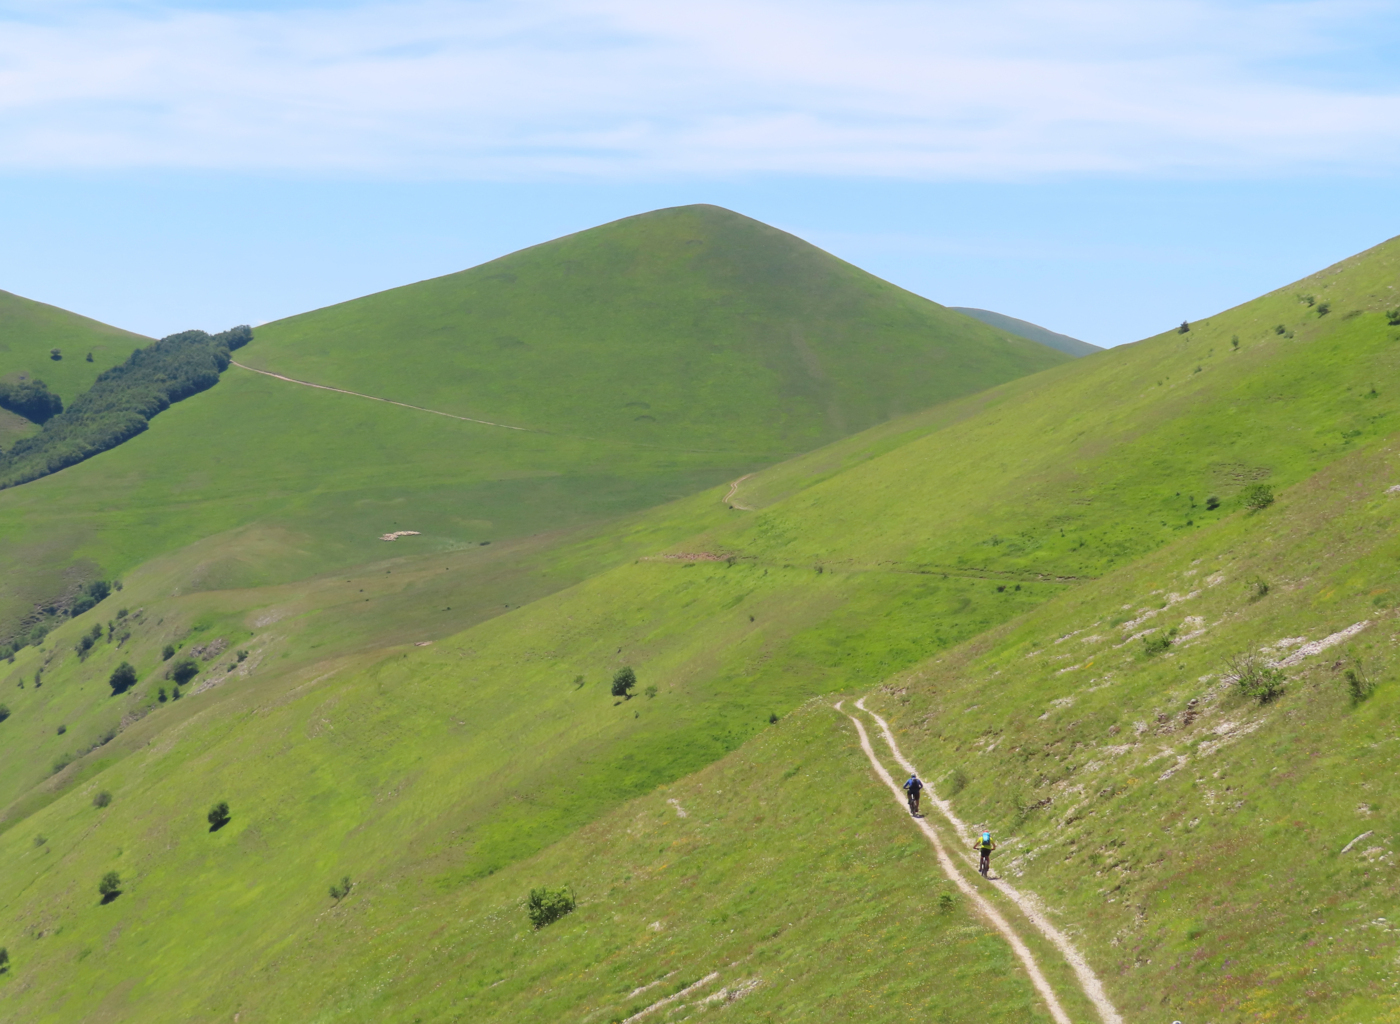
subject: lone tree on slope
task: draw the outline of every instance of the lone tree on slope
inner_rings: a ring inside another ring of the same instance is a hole
[[[124,693],[137,683],[137,675],[133,666],[127,662],[122,662],[112,673],[109,679],[109,684],[114,695]]]
[[[615,674],[612,684],[611,692],[613,696],[629,699],[632,695],[630,691],[636,687],[637,682],[635,673],[631,667],[624,667]]]
[[[226,825],[231,819],[230,807],[226,801],[221,801],[212,806],[206,817],[210,824],[210,832],[217,831]]]
[[[115,871],[109,871],[101,878],[98,889],[104,904],[116,899],[122,892],[120,875]]]

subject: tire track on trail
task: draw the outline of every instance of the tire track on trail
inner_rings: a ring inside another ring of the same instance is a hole
[[[1085,997],[1093,1004],[1104,1024],[1123,1024],[1123,1018],[1107,995],[1100,980],[1083,955],[1066,935],[1045,917],[1035,900],[1027,897],[1002,878],[987,880],[1011,901],[1064,958],[1070,966]],[[1031,952],[1009,924],[963,876],[947,852],[937,831],[923,817],[913,819],[934,847],[945,874],[965,893],[1002,933],[1025,965],[1034,985],[1041,992],[1058,1024],[1070,1024],[1070,1020],[1041,972]],[[862,748],[879,776],[891,790],[900,806],[907,809],[903,793],[875,754],[863,724],[854,716],[844,712],[856,727]],[[885,719],[867,708],[863,697],[854,705],[878,724],[884,740],[897,763],[911,774],[918,774],[913,764],[902,754]],[[949,803],[939,798],[926,785],[925,794],[959,835],[967,835],[967,827],[954,813]]]

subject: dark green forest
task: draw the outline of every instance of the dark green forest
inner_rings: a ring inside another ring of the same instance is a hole
[[[16,408],[12,410],[44,424],[41,433],[21,440],[0,456],[0,488],[14,486],[51,474],[114,447],[144,431],[150,419],[178,401],[213,386],[230,361],[230,352],[248,343],[253,333],[246,324],[215,335],[196,330],[171,335],[134,352],[124,363],[102,373],[90,389],[75,399],[66,411],[54,395],[46,402],[47,389],[36,381],[5,386],[10,389],[29,388],[20,400],[39,411],[50,413],[39,420]]]
[[[30,379],[17,382],[0,381],[0,408],[17,414],[41,425],[62,411],[62,399],[50,391],[42,380]]]

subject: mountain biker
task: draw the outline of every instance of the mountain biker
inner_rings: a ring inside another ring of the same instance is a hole
[[[919,807],[920,795],[924,785],[918,778],[916,774],[911,774],[910,778],[904,783],[903,787],[907,794],[911,815],[917,816]]]
[[[991,854],[997,847],[990,831],[983,831],[978,842],[974,844],[974,849],[978,850],[980,854],[979,872],[985,877],[989,875]]]

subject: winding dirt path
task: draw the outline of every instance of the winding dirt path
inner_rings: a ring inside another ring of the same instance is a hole
[[[1017,906],[1025,916],[1055,947],[1069,964],[1084,995],[1093,1004],[1104,1024],[1123,1024],[1123,1019],[1107,995],[1101,982],[1077,947],[1046,918],[1035,899],[1027,897],[1003,879],[993,878],[987,880]],[[1004,936],[1025,965],[1033,983],[1044,999],[1057,1022],[1069,1024],[1070,1019],[1059,1003],[1030,951],[1008,923],[965,878],[945,849],[937,831],[924,818],[912,819],[933,845],[945,874],[966,894]],[[875,754],[863,725],[857,717],[846,713],[857,729],[862,748],[879,776],[891,790],[902,809],[906,807],[905,795]],[[906,772],[918,774],[900,750],[885,719],[864,706],[864,697],[855,706],[876,722],[893,757]],[[959,836],[969,835],[967,827],[954,813],[949,803],[937,797],[927,786],[924,795],[941,813]],[[970,855],[960,850],[969,868],[973,868]]]
[[[740,485],[746,480],[752,477],[755,473],[749,473],[737,479],[730,484],[729,491],[723,500],[727,504],[732,508],[750,511],[754,511],[753,507],[737,504],[733,502],[734,497]]]
[[[457,415],[351,391],[301,380],[248,366],[231,359],[231,364],[245,370],[307,387],[349,395],[454,419],[460,421],[469,422],[523,432],[547,433],[538,429],[516,426]]]

